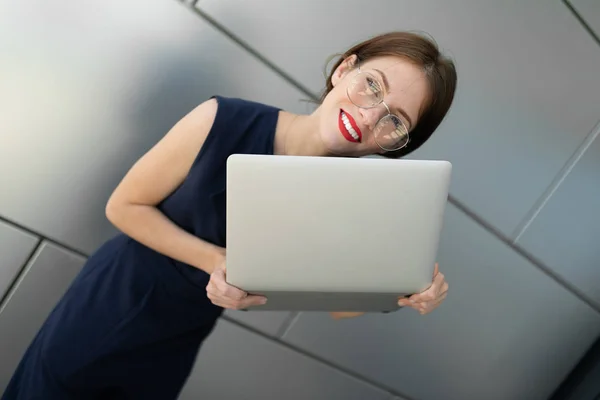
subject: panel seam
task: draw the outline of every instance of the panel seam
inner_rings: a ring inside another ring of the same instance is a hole
[[[600,305],[596,305],[593,301],[561,277],[553,272],[539,261],[533,262],[532,256],[519,247],[511,238],[489,223],[466,206],[449,193],[449,202],[461,210],[477,224],[489,233],[494,237],[507,245],[517,253],[532,262],[533,266],[538,268],[541,272],[560,284],[564,289],[599,313],[600,313]],[[197,7],[188,7],[195,13],[206,22],[255,57],[276,74],[301,91],[312,99],[316,101],[316,97],[305,87],[247,43],[231,32],[225,27],[214,19],[202,11]]]
[[[229,316],[225,315],[220,318],[224,319],[238,327],[249,332],[257,335],[264,339],[279,345],[295,353],[299,354],[339,372],[381,392],[391,395],[391,399],[395,399],[396,397],[400,397],[404,400],[415,400],[415,399],[384,384],[371,379],[344,366],[328,360],[312,352],[276,337],[267,334],[255,328],[238,321]]]
[[[582,26],[593,39],[598,46],[600,46],[600,39],[599,34],[596,33],[582,16],[576,8],[576,7],[571,4],[569,0],[562,0],[562,2],[569,10]]]
[[[534,256],[518,244],[514,242],[508,237],[474,213],[455,198],[449,196],[449,202],[457,208],[478,225],[517,254],[529,262],[532,267],[536,268],[544,275],[554,281],[565,290],[595,311],[600,315],[600,304],[597,303],[560,275],[555,272]]]
[[[11,299],[11,298],[17,290],[19,285],[25,277],[30,269],[34,259],[40,254],[44,241],[42,237],[38,237],[36,243],[19,269],[19,271],[10,283],[5,293],[0,300],[0,316]]]
[[[209,15],[197,7],[192,5],[186,4],[187,8],[188,8],[215,29],[226,37],[233,41],[233,43],[241,47],[258,60],[277,75],[281,77],[287,82],[293,86],[312,101],[317,101],[317,96],[309,89],[289,74],[268,59],[250,45],[245,41],[236,35]]]
[[[513,240],[465,205],[449,193],[448,202],[460,210],[476,224],[520,255],[528,260],[543,273],[555,281],[577,298],[600,314],[600,305],[597,304],[560,276],[552,271],[540,261],[535,258],[516,243],[520,234]],[[231,33],[224,27],[196,7],[185,5],[212,26],[253,55],[289,83],[294,86],[312,99],[316,100],[315,96],[306,88],[236,36]],[[89,258],[89,254],[75,248],[66,243],[39,233],[0,214],[0,221],[7,223],[39,238],[39,240],[54,244],[70,252],[83,258]],[[600,134],[600,125],[593,136],[596,137]],[[593,142],[593,138],[583,142]],[[184,0],[177,0],[181,3]],[[526,229],[519,229],[523,231]]]
[[[290,314],[282,324],[280,328],[279,328],[277,332],[276,337],[280,339],[283,339],[292,328],[295,324],[299,318],[301,314],[300,312],[291,312]]]
[[[44,241],[51,243],[60,247],[70,252],[83,258],[89,258],[89,254],[75,248],[61,241],[35,231],[28,227],[4,216],[0,214],[0,221],[19,229]]]
[[[511,236],[513,243],[517,243],[545,206],[562,184],[600,134],[600,119],[588,134],[555,177],[548,187],[522,221]]]

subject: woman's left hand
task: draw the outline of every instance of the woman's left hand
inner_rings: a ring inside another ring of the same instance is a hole
[[[448,289],[448,285],[443,274],[439,272],[438,264],[436,262],[434,270],[434,275],[432,284],[429,288],[422,292],[411,296],[407,298],[402,298],[397,302],[401,306],[406,306],[414,308],[423,315],[429,313],[439,306],[446,298]],[[335,319],[353,318],[364,314],[364,312],[330,312],[331,316]]]
[[[434,271],[434,276],[432,285],[427,289],[421,293],[415,294],[407,298],[403,298],[399,300],[399,305],[411,307],[418,311],[423,315],[429,313],[439,306],[446,298],[448,289],[448,285],[443,274],[439,272],[438,264],[436,263]]]

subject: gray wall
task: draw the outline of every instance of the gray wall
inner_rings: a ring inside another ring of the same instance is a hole
[[[127,169],[185,113],[212,94],[242,97],[301,112],[310,110],[302,100],[317,95],[323,85],[323,68],[327,57],[370,35],[396,29],[428,30],[457,60],[460,82],[456,103],[437,135],[411,158],[447,158],[456,166],[438,261],[451,286],[450,297],[440,309],[425,318],[407,310],[390,315],[374,315],[336,322],[321,313],[227,313],[204,348],[181,398],[242,399],[524,399],[546,399],[600,334],[600,211],[600,48],[596,38],[600,28],[600,11],[595,0],[564,2],[471,0],[416,2],[397,0],[360,1],[202,0],[196,3],[171,0],[93,0],[88,2],[31,0],[24,2],[0,2],[0,299],[0,392],[40,324],[92,251],[115,232],[103,215],[105,200]]]

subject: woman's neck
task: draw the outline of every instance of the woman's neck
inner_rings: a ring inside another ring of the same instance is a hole
[[[327,155],[326,149],[321,139],[319,131],[319,120],[317,112],[309,115],[300,115],[289,113],[285,111],[280,111],[275,134],[274,150],[277,155],[317,156],[323,156]]]

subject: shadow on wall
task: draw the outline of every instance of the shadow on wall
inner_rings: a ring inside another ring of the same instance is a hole
[[[104,207],[111,192],[134,162],[153,145],[185,114],[213,94],[240,92],[236,80],[227,80],[228,71],[223,70],[216,32],[212,32],[192,13],[176,2],[154,2],[151,7],[138,0],[125,4],[112,0],[79,5],[67,0],[57,0],[50,6],[41,0],[0,4],[0,61],[3,76],[0,80],[0,108],[3,112],[0,128],[3,132],[0,150],[0,169],[15,172],[0,176],[0,187],[9,188],[0,199],[0,214],[33,230],[88,254],[116,231],[104,216]]]
[[[213,64],[204,57],[211,57],[209,51],[203,52],[201,48],[194,49],[191,45],[177,48],[151,48],[142,58],[139,69],[128,77],[129,93],[115,93],[114,100],[119,106],[115,112],[119,115],[118,120],[124,135],[117,138],[113,137],[108,150],[96,153],[93,157],[97,158],[89,186],[93,189],[91,193],[102,194],[84,200],[92,206],[84,212],[101,212],[104,220],[104,208],[110,194],[131,166],[169,131],[175,123],[202,102],[211,96],[222,92],[220,82],[226,82],[227,77],[221,74],[218,68],[205,68],[206,64]],[[103,235],[94,238],[94,242],[106,239],[115,229],[106,220],[104,223],[109,225]],[[68,226],[74,230],[65,233],[69,237],[75,237],[82,232],[79,224],[75,223]],[[111,115],[107,115],[103,125],[111,126]],[[235,93],[236,89],[228,85],[227,91]],[[86,245],[88,253],[94,250]]]

